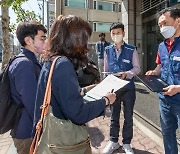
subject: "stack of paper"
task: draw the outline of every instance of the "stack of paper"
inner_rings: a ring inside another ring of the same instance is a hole
[[[86,97],[88,97],[96,99],[100,99],[107,94],[107,93],[112,91],[112,89],[114,89],[114,93],[115,92],[126,85],[127,83],[128,85],[129,81],[123,80],[113,75],[108,75],[104,80],[95,87],[88,92],[87,92],[86,96],[87,95]]]

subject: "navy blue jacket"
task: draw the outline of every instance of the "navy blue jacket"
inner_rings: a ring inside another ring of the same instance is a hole
[[[59,58],[55,66],[52,77],[52,91],[51,104],[53,113],[57,118],[64,119],[68,119],[72,121],[73,123],[78,124],[84,124],[89,121],[101,115],[104,115],[105,107],[105,100],[103,99],[91,102],[84,102],[83,98],[80,94],[80,87],[79,85],[77,76],[73,65],[70,60],[69,60],[65,57]],[[42,105],[44,97],[46,85],[50,68],[51,64],[51,62],[45,62],[43,66],[39,77],[37,93],[35,106],[33,136],[35,131],[35,126],[37,123],[40,117],[41,112],[40,107]]]
[[[15,134],[10,133],[14,138],[21,139],[26,139],[31,137],[32,128],[33,124],[34,111],[35,99],[37,87],[37,79],[35,71],[36,70],[39,74],[41,69],[41,65],[38,62],[34,53],[24,48],[22,48],[22,53],[21,51],[20,55],[24,55],[27,57],[18,58],[13,61],[9,68],[9,73],[11,94],[13,99],[17,104],[22,103],[23,103],[24,107],[22,111],[22,114],[19,120],[19,121]]]

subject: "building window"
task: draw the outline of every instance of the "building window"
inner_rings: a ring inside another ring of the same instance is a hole
[[[103,6],[102,5],[98,5],[98,10],[103,10]]]
[[[113,4],[113,12],[115,12],[116,8],[116,4],[114,2]]]
[[[169,5],[171,6],[175,5],[175,4],[180,2],[180,0],[169,0]]]
[[[96,32],[96,23],[93,23],[93,31]]]
[[[96,9],[96,1],[93,1],[93,8]]]
[[[65,2],[65,6],[68,6],[68,0],[65,0],[64,4]]]
[[[115,11],[115,7],[114,3],[110,2],[100,1],[94,1],[93,6],[94,9],[106,11]]]
[[[86,0],[65,0],[65,6],[73,7],[80,8],[86,8]]]
[[[93,31],[96,32],[109,32],[109,31],[111,24],[109,23],[99,23],[95,22],[94,24],[93,22]]]
[[[118,9],[119,12],[121,12],[121,4],[119,4]]]

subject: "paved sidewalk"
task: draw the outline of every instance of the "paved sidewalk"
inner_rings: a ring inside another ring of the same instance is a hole
[[[13,141],[9,133],[8,131],[8,133],[1,135],[0,136],[0,154],[16,154],[15,149],[13,147]],[[10,152],[11,151],[13,152]]]
[[[103,149],[107,144],[109,140],[109,134],[110,116],[110,112],[108,108],[107,110],[107,114],[105,118],[101,117],[95,119],[88,123],[90,134],[92,149],[93,154],[102,154]],[[164,153],[162,148],[159,146],[153,141],[144,134],[147,132],[141,132],[138,127],[134,125],[134,137],[131,144],[134,150],[135,154],[162,154]],[[9,134],[10,133],[7,133],[3,135],[0,135],[0,154],[16,154],[15,148],[14,148],[13,144],[12,139]],[[114,154],[122,154],[125,152],[121,149],[123,148],[121,146],[119,149],[114,152]],[[123,121],[123,116],[121,113],[120,124],[122,126]],[[119,141],[120,145],[122,145],[121,139],[122,140],[121,132],[120,130],[120,134]],[[122,127],[121,127],[121,131],[122,129]]]
[[[107,110],[107,115],[103,120],[103,117],[100,117],[95,119],[88,123],[89,128],[93,154],[102,154],[102,152],[104,148],[108,143],[109,139],[110,113],[108,109]],[[134,136],[132,141],[131,144],[135,154],[163,154],[164,152],[162,148],[155,142],[145,135],[146,132],[141,132],[139,128],[134,124],[133,128],[134,128],[133,132]],[[123,115],[121,112],[120,125],[121,129],[120,130],[119,138],[119,142],[121,146],[118,150],[114,151],[114,153],[112,154],[124,154],[124,152],[122,149],[122,134],[121,136],[123,121]]]

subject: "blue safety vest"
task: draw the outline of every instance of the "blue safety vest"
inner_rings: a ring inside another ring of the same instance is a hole
[[[124,43],[121,47],[121,53],[119,57],[118,56],[118,60],[117,58],[115,45],[111,45],[105,48],[105,50],[107,57],[108,65],[108,69],[107,71],[115,73],[119,72],[123,72],[131,70],[133,68],[132,61],[133,57],[133,53],[135,49],[135,46],[130,45],[126,43]],[[134,82],[134,78],[130,79],[125,79],[131,82],[126,86],[126,88],[130,89],[134,89],[135,87]]]
[[[161,64],[161,76],[162,80],[169,84],[170,85],[180,85],[180,37],[176,37],[174,41],[174,45],[171,50],[170,55],[168,52],[168,48],[166,43],[166,40],[161,43],[160,42],[159,48]],[[165,96],[161,93],[158,94],[160,98],[166,99],[171,102],[174,103],[180,103],[180,93],[177,94],[173,96]]]
[[[100,41],[98,41],[96,45],[96,49],[97,47],[96,51],[98,55],[98,59],[104,59],[104,53],[105,47],[109,46],[110,44],[110,43],[106,41],[103,43]]]

